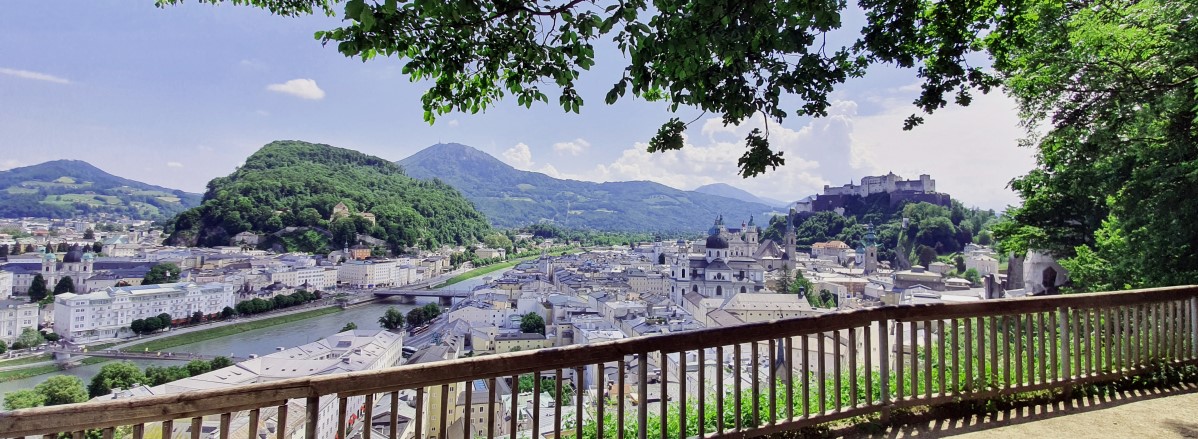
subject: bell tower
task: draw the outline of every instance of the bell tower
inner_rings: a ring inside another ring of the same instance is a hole
[[[786,220],[787,222],[786,231],[784,237],[784,244],[786,253],[789,257],[790,262],[783,262],[784,269],[793,269],[796,267],[795,262],[797,259],[796,250],[797,246],[796,243],[797,239],[794,225],[794,221],[797,215],[796,209],[793,206],[790,210]]]

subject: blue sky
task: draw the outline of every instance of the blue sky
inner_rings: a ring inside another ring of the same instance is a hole
[[[481,114],[445,114],[432,126],[422,121],[418,98],[424,89],[400,73],[402,64],[395,59],[352,60],[313,39],[313,32],[334,26],[338,20],[325,17],[282,18],[254,8],[191,3],[159,10],[151,1],[105,0],[70,2],[9,1],[0,19],[0,144],[0,170],[62,158],[83,159],[116,175],[199,193],[209,179],[228,174],[251,153],[271,140],[296,139],[329,144],[398,160],[437,142],[457,142],[477,147],[517,167],[561,177],[597,181],[654,180],[683,190],[721,181],[767,197],[791,201],[818,192],[824,184],[839,185],[891,171],[908,178],[931,173],[941,192],[948,192],[969,205],[999,209],[1019,201],[1005,183],[1033,167],[1032,150],[1017,146],[1021,133],[1013,100],[996,93],[979,98],[968,108],[951,107],[928,118],[928,124],[908,133],[901,130],[901,120],[912,112],[918,84],[912,71],[875,66],[866,79],[852,81],[836,91],[830,117],[815,119],[794,118],[770,127],[771,142],[784,151],[787,165],[762,177],[744,180],[737,175],[736,160],[743,152],[743,135],[759,122],[726,128],[710,114],[691,125],[683,151],[650,155],[643,148],[661,123],[674,116],[662,104],[628,100],[607,107],[601,100],[619,73],[622,54],[600,47],[597,67],[583,75],[581,114],[565,114],[556,105],[538,105],[529,111],[508,100]],[[699,115],[686,108],[675,115],[686,121]],[[859,29],[859,16],[846,18],[847,29]]]

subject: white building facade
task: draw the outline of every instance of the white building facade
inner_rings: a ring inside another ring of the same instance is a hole
[[[25,328],[37,328],[39,316],[39,305],[35,303],[28,303],[24,300],[11,298],[13,287],[13,273],[0,270],[0,340],[10,343],[15,340]]]
[[[235,289],[233,285],[221,283],[200,284],[190,283],[170,283],[166,284],[109,288],[85,294],[66,293],[55,297],[54,310],[54,331],[69,341],[80,342],[115,338],[132,334],[129,328],[132,321],[167,313],[175,320],[183,320],[198,312],[209,316],[221,313],[223,309],[234,305]]]
[[[355,288],[370,288],[395,285],[395,276],[398,266],[395,260],[350,260],[338,266],[338,281],[343,284]]]
[[[270,280],[272,283],[277,282],[292,288],[299,288],[307,284],[307,288],[311,290],[319,290],[323,291],[335,289],[339,276],[339,270],[331,267],[310,267],[303,268],[274,271],[270,273]]]

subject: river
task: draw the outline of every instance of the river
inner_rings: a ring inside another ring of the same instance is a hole
[[[425,302],[409,305],[398,304],[393,301],[383,301],[353,307],[344,311],[314,318],[247,331],[238,334],[175,347],[167,350],[174,352],[186,352],[211,355],[246,357],[252,354],[263,355],[275,352],[279,347],[288,348],[318,340],[338,332],[346,324],[352,322],[362,329],[377,328],[379,317],[390,307],[395,307],[404,313],[417,306],[422,306]],[[23,379],[0,383],[0,400],[9,392],[25,389],[30,389],[55,374],[46,374]],[[62,375],[78,376],[86,384],[103,367],[103,363],[76,367],[56,373]],[[451,289],[470,289],[483,283],[484,279],[498,274],[493,273],[467,280],[447,287]],[[155,360],[128,360],[143,368],[149,365],[185,365],[183,361]]]

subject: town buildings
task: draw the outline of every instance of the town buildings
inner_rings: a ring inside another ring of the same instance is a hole
[[[234,365],[192,377],[152,387],[142,386],[130,389],[113,389],[113,393],[92,400],[117,399],[134,396],[175,394],[192,391],[222,388],[301,377],[381,369],[396,365],[400,358],[403,346],[403,336],[383,330],[354,330],[339,333],[311,343],[240,362]],[[242,411],[229,421],[230,432],[219,432],[221,437],[263,437],[273,434],[269,426],[276,425],[279,419],[277,408],[259,412],[258,431],[250,435],[247,415]],[[327,394],[319,399],[320,417],[317,421],[318,438],[346,437],[337,432],[339,398]],[[289,438],[303,438],[306,415],[302,401],[293,400],[288,403],[287,418]],[[370,423],[363,418],[365,395],[347,397],[347,431],[354,431]],[[203,425],[207,431],[215,432],[220,426],[219,416],[204,417]],[[174,435],[189,434],[186,422],[175,425]]]

